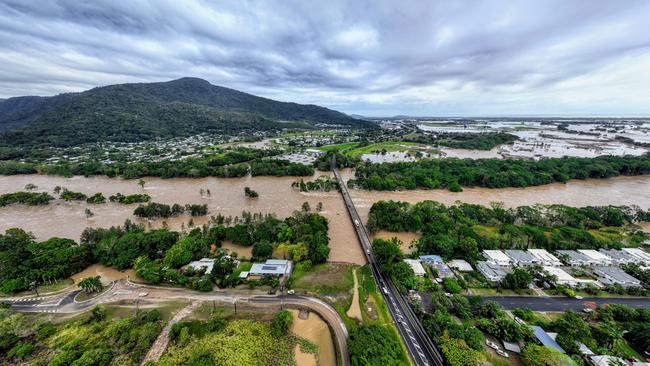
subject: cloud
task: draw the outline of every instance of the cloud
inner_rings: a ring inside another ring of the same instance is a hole
[[[646,91],[650,81],[650,33],[645,30],[650,20],[650,1],[628,0],[624,4],[603,0],[565,2],[557,0],[538,2],[522,1],[353,1],[334,0],[322,4],[300,1],[258,1],[212,2],[196,0],[105,1],[82,2],[71,0],[36,1],[0,0],[0,97],[19,95],[48,95],[115,83],[168,80],[184,76],[203,77],[210,82],[277,99],[325,105],[352,113],[442,115],[571,113],[586,114],[650,114],[650,95]]]

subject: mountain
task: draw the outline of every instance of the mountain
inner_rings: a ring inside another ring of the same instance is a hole
[[[275,101],[227,88],[213,85],[204,80],[196,78],[183,78],[167,82],[122,84],[100,87],[79,93],[63,94],[51,97],[18,97],[0,100],[0,139],[0,144],[7,146],[69,146],[98,141],[119,141],[130,142],[190,135],[207,132],[226,134],[301,126],[306,127],[319,123],[359,127],[371,127],[370,122],[355,119],[339,112],[318,106]]]

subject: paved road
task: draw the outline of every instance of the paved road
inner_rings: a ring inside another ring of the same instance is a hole
[[[332,169],[341,186],[341,191],[348,211],[366,256],[374,278],[386,303],[400,335],[403,339],[410,357],[414,364],[428,366],[436,365],[440,366],[444,364],[440,353],[426,333],[422,325],[403,296],[399,293],[390,280],[381,274],[373,255],[370,240],[342,178],[333,159],[332,164]]]
[[[643,299],[641,298],[589,298],[579,299],[563,297],[533,297],[503,296],[501,297],[481,297],[485,300],[491,300],[500,304],[506,309],[510,310],[516,307],[526,307],[536,311],[552,311],[581,310],[585,308],[587,302],[594,302],[599,306],[606,304],[623,304],[635,308],[650,308],[650,298]]]
[[[263,307],[270,305],[292,308],[306,308],[322,317],[328,324],[333,333],[338,358],[343,366],[349,366],[350,362],[347,347],[348,330],[335,309],[319,299],[307,296],[289,295],[264,295],[260,292],[256,293],[220,292],[201,293],[181,288],[172,288],[149,286],[132,283],[123,279],[113,283],[111,288],[104,293],[88,301],[78,302],[74,301],[75,296],[80,292],[78,290],[52,297],[34,299],[24,298],[11,300],[13,310],[24,312],[32,312],[70,314],[84,311],[98,304],[129,300],[134,301],[138,299],[148,302],[160,302],[178,299],[184,300],[213,301],[242,304]],[[139,294],[144,292],[148,293],[146,297],[140,297]]]

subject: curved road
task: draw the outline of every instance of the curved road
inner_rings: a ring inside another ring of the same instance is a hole
[[[75,290],[64,294],[35,298],[26,298],[4,299],[11,302],[13,310],[24,312],[57,313],[70,314],[84,311],[98,304],[129,300],[133,301],[138,300],[150,302],[160,302],[175,299],[227,302],[234,305],[244,303],[249,305],[262,307],[270,305],[291,308],[306,308],[316,313],[328,323],[330,329],[333,333],[339,363],[344,366],[349,366],[350,362],[347,347],[348,330],[336,310],[326,303],[316,298],[306,296],[290,295],[267,295],[252,293],[223,292],[201,293],[181,288],[168,288],[142,285],[132,283],[127,280],[120,280],[112,284],[111,288],[104,293],[90,300],[79,302],[73,300],[81,290]],[[138,295],[143,292],[147,292],[146,298]]]

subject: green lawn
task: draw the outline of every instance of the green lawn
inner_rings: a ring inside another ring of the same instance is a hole
[[[74,284],[74,280],[68,278],[59,280],[52,284],[47,284],[41,285],[37,287],[38,293],[39,295],[43,295],[49,293],[56,292],[64,289]],[[32,291],[24,291],[19,293],[7,294],[0,292],[0,298],[5,297],[13,297],[32,296],[36,296],[36,292]]]
[[[355,147],[360,143],[356,142],[349,142],[347,143],[342,143],[338,144],[319,147],[318,150],[325,151],[329,151],[337,149],[338,150],[342,152],[344,152],[351,149]]]
[[[298,291],[303,290],[317,295],[322,294],[331,294],[351,292],[354,284],[352,271],[355,266],[346,264],[335,264],[327,263],[314,266],[305,271],[298,268],[295,269],[292,275],[293,280],[293,284],[292,288]]]
[[[385,150],[390,152],[399,151],[410,151],[427,150],[431,148],[427,145],[410,142],[396,141],[385,141],[387,142],[382,142],[370,144],[366,146],[359,147],[346,151],[346,154],[352,157],[357,157],[364,154],[369,154],[375,151],[380,151]]]

